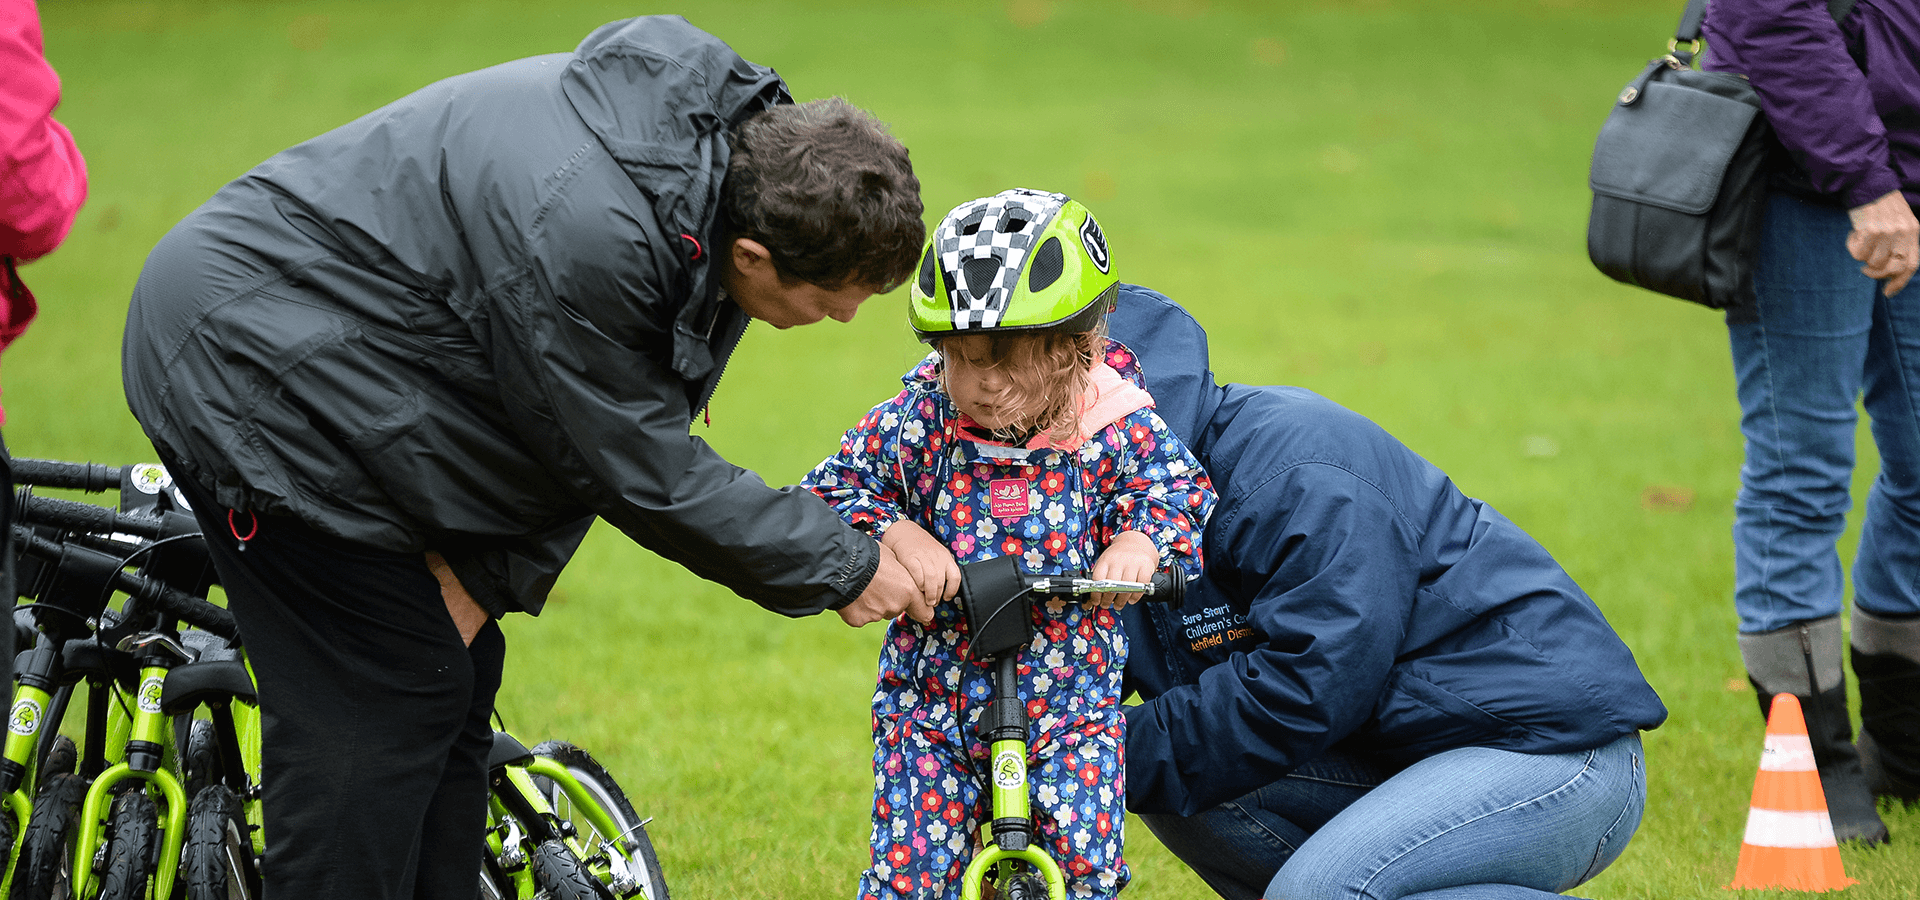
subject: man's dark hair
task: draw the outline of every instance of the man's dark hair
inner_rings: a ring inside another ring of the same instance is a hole
[[[871,114],[837,97],[772,107],[748,119],[731,133],[731,156],[720,199],[728,221],[728,241],[746,236],[767,246],[778,273],[835,291],[853,282],[886,291],[905,281],[914,267],[925,239],[924,210],[906,148]]]

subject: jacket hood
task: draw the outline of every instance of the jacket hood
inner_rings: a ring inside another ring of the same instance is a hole
[[[1160,293],[1137,285],[1121,284],[1116,308],[1108,317],[1109,334],[1136,352],[1157,412],[1204,464],[1207,456],[1208,428],[1226,392],[1213,380],[1205,331],[1184,308]]]
[[[725,257],[716,245],[722,238],[719,198],[730,155],[728,131],[752,114],[793,99],[774,70],[746,61],[723,42],[675,15],[656,15],[617,21],[598,27],[579,44],[562,78],[562,89],[577,114],[648,201],[655,221],[638,223],[657,251],[659,283],[685,300],[675,319],[672,366],[685,380],[706,382],[692,405],[699,409],[745,318],[720,330],[730,336],[715,343],[718,283],[714,261]]]
[[[578,115],[653,204],[664,226],[709,225],[729,154],[726,130],[753,113],[792,99],[774,70],[746,61],[723,42],[674,15],[656,15],[611,22],[593,31],[579,44],[563,78],[563,90]],[[688,206],[707,212],[708,222],[688,222],[683,219]]]

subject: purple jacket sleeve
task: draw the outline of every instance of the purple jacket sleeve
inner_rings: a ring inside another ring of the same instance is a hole
[[[1709,6],[1704,27],[1708,68],[1748,76],[1780,141],[1809,174],[1815,188],[1855,208],[1903,187],[1891,164],[1886,128],[1876,108],[1869,80],[1849,53],[1840,28],[1833,20],[1823,0],[1715,0]]]
[[[0,255],[26,262],[48,253],[64,239],[86,194],[87,180],[84,162],[70,133],[50,116],[59,99],[60,81],[44,57],[40,27],[34,0],[0,0]]]

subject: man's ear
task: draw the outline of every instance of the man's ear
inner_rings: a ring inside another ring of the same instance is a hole
[[[731,262],[735,269],[743,273],[752,273],[762,267],[772,268],[771,252],[761,243],[751,238],[741,237],[733,240],[730,249]]]

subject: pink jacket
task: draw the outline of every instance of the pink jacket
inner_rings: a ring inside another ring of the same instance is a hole
[[[64,239],[86,194],[86,167],[69,131],[50,116],[59,99],[59,79],[44,57],[38,11],[33,0],[0,0],[0,350],[20,335],[37,312],[37,303],[20,279],[14,265],[46,255]]]

